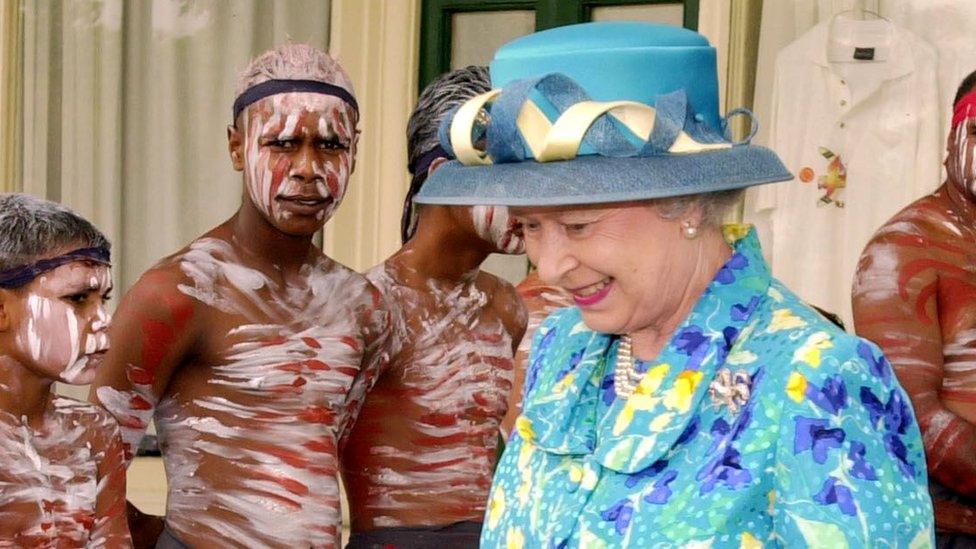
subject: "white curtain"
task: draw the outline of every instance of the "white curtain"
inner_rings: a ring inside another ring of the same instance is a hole
[[[25,0],[24,190],[71,205],[96,223],[113,241],[117,295],[121,295],[156,260],[175,251],[234,212],[241,198],[241,176],[230,168],[224,130],[230,121],[235,78],[253,56],[283,41],[307,42],[324,49],[328,47],[330,2],[321,0],[69,0],[61,2]]]
[[[322,49],[328,48],[330,3],[324,0],[263,1],[259,0],[24,0],[23,191],[66,203],[94,222],[113,242],[115,295],[121,296],[149,266],[233,214],[240,202],[242,185],[240,175],[232,170],[228,159],[225,128],[230,121],[236,76],[253,56],[283,41],[307,42]],[[87,388],[60,386],[59,391],[81,399],[87,395]]]

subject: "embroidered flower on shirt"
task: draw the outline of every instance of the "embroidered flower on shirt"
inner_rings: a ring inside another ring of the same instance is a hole
[[[733,305],[730,314],[733,321],[743,321],[749,318],[760,301],[760,296],[753,296],[747,304],[738,303]]]
[[[816,463],[822,464],[826,462],[827,456],[830,449],[840,448],[846,437],[845,432],[838,428],[830,428],[828,420],[795,416],[794,455],[810,450]]]
[[[617,397],[616,391],[614,385],[614,372],[611,370],[602,380],[600,388],[603,402],[609,407]]]
[[[633,504],[628,497],[620,500],[612,506],[600,513],[603,520],[614,523],[615,530],[618,535],[624,535],[629,527],[633,514]]]
[[[850,449],[848,457],[853,463],[849,472],[855,478],[866,480],[878,480],[876,469],[866,460],[866,448],[864,444],[857,441],[852,441],[850,445]]]
[[[901,392],[894,389],[890,391],[887,403],[883,404],[879,398],[867,387],[862,387],[860,393],[861,402],[868,409],[872,423],[877,427],[880,422],[884,430],[884,439],[885,447],[889,454],[896,458],[899,468],[906,477],[913,478],[915,474],[915,466],[908,461],[907,448],[901,438],[907,433],[913,422],[910,405],[904,399]]]
[[[712,340],[702,332],[704,331],[698,326],[688,326],[681,329],[674,339],[676,348],[686,354],[690,357],[685,367],[686,370],[695,370],[699,369],[707,353]]]
[[[820,203],[826,205],[833,205],[842,209],[845,205],[843,201],[839,200],[837,195],[840,190],[846,188],[847,184],[847,172],[846,167],[843,163],[840,156],[826,148],[820,147],[819,152],[828,162],[826,173],[818,178],[818,189],[823,190],[825,194],[820,198]]]
[[[488,508],[488,527],[492,529],[496,528],[504,513],[506,508],[506,497],[504,489],[499,485],[493,492],[489,501]]]
[[[854,517],[857,513],[857,508],[853,498],[853,494],[849,488],[839,483],[837,478],[830,476],[825,482],[820,492],[814,495],[814,500],[823,505],[837,504],[842,513]]]
[[[649,466],[635,473],[628,475],[624,485],[628,488],[634,488],[645,479],[651,478],[659,474],[668,466],[669,462],[664,459],[656,461]]]
[[[806,391],[806,395],[812,402],[825,411],[833,415],[838,414],[842,408],[847,407],[847,390],[842,378],[840,375],[834,375],[827,378],[822,387],[818,388],[813,384],[807,384]]]
[[[581,348],[572,354],[566,364],[566,367],[561,369],[555,376],[555,380],[562,380],[578,366],[582,359],[585,349]]]
[[[712,423],[711,433],[714,438],[709,454],[719,450],[719,455],[711,459],[698,473],[696,477],[701,482],[700,493],[705,494],[712,491],[717,484],[721,483],[733,490],[740,489],[752,481],[752,475],[748,470],[743,468],[740,461],[742,454],[733,446],[749,425],[752,418],[752,409],[756,400],[750,400],[746,404],[741,413],[735,420],[731,426],[722,417],[717,419]],[[763,377],[763,370],[759,369],[754,373],[752,382],[754,387],[758,387]]]
[[[677,478],[678,472],[674,470],[668,470],[654,482],[653,489],[642,498],[645,502],[658,505],[663,505],[668,502],[673,492],[668,485]]]
[[[858,354],[868,365],[871,373],[883,380],[886,386],[889,386],[892,378],[892,369],[888,361],[883,354],[879,354],[876,359],[870,345],[863,341],[861,341],[858,346],[857,350]]]
[[[535,352],[535,359],[529,365],[526,372],[525,393],[528,394],[535,386],[537,382],[539,373],[542,367],[548,349],[557,334],[557,330],[553,328],[547,331],[542,337]]]
[[[735,275],[734,271],[746,269],[749,265],[749,261],[743,254],[735,253],[730,258],[721,268],[715,277],[715,281],[721,284],[727,285],[735,282]]]
[[[824,331],[819,331],[810,335],[801,347],[800,347],[793,353],[793,362],[803,362],[815,368],[820,366],[822,358],[822,351],[833,348],[833,343],[830,335]]]

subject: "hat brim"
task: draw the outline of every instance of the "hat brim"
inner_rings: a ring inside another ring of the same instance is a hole
[[[434,171],[414,199],[416,203],[446,205],[552,206],[608,203],[689,195],[735,189],[792,179],[792,175],[771,150],[760,146],[740,145],[731,148],[691,154],[673,154],[644,157],[630,157],[580,156],[572,160],[541,163],[531,160],[521,162],[483,166],[465,166],[456,160],[446,163]]]

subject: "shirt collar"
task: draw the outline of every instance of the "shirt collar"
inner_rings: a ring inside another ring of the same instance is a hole
[[[888,68],[884,79],[889,80],[895,79],[915,71],[914,55],[911,49],[906,32],[888,21],[890,36],[888,55],[884,62]],[[835,64],[830,62],[828,58],[828,43],[834,17],[820,23],[798,40],[798,45],[804,53],[805,57],[815,64],[831,70]]]

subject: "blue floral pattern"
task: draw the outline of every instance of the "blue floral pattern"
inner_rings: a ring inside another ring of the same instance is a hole
[[[576,308],[562,310],[549,317],[537,332],[527,380],[524,409],[496,472],[482,537],[482,547],[668,547],[690,545],[708,547],[812,546],[825,547],[928,547],[933,543],[933,521],[920,434],[909,402],[877,346],[836,329],[770,276],[753,231],[739,225],[726,230],[735,251],[655,362],[640,364],[641,382],[628,400],[615,396],[611,365],[616,362],[617,338],[588,330]],[[712,398],[709,391],[721,368],[745,373],[749,381],[748,399],[739,409]]]

